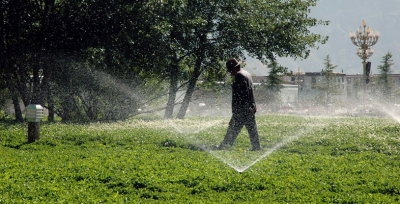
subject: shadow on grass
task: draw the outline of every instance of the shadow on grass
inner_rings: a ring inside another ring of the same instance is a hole
[[[0,124],[9,125],[23,124],[25,122],[17,121],[14,119],[4,118],[0,118]]]
[[[30,144],[33,142],[24,142],[22,143],[17,145],[5,144],[4,147],[5,147],[16,149],[20,149],[22,146]]]

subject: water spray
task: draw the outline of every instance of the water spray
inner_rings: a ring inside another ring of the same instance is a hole
[[[259,155],[258,152],[251,153],[256,155],[247,162],[238,165],[237,162],[243,158],[232,157],[234,158],[229,158],[229,156],[225,155],[226,151],[218,150],[213,150],[205,144],[202,140],[195,136],[187,136],[190,134],[196,134],[221,124],[223,120],[211,121],[199,124],[198,122],[194,128],[192,124],[184,124],[183,126],[179,125],[176,121],[169,120],[168,125],[173,128],[177,132],[181,134],[185,134],[184,139],[191,142],[194,142],[196,146],[204,151],[209,153],[216,158],[239,173],[241,173],[245,171],[260,161],[266,158],[274,152],[280,149],[284,146],[293,141],[297,140],[302,137],[307,136],[311,132],[318,126],[312,125],[308,125],[302,128],[300,131],[293,135],[286,138],[266,151]],[[245,156],[253,156],[249,154]]]
[[[400,115],[398,113],[394,112],[393,107],[390,107],[389,105],[382,102],[376,101],[378,100],[373,100],[372,102],[376,108],[382,112],[383,113],[389,116],[397,122],[400,123]]]
[[[190,134],[188,133],[196,134],[218,125],[222,123],[223,122],[222,118],[221,120],[211,121],[207,121],[203,123],[199,124],[197,120],[196,123],[197,124],[184,124],[184,126],[181,126],[176,123],[179,120],[168,120],[168,125],[172,127],[177,132],[181,134]]]

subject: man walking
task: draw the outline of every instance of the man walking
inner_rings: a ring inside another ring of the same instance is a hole
[[[251,75],[240,67],[240,63],[235,59],[231,59],[226,62],[227,70],[231,75],[234,79],[232,86],[232,117],[229,123],[228,129],[224,139],[216,149],[224,149],[228,147],[228,146],[232,146],[244,125],[248,131],[253,151],[261,150],[257,128],[255,119],[256,107],[252,86],[252,80]]]

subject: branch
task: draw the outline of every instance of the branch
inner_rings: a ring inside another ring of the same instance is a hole
[[[137,106],[140,107],[155,100],[164,96],[170,93],[168,92],[166,92],[160,95],[158,95],[142,103],[139,103],[141,104]],[[184,82],[186,83],[182,83],[177,89],[178,90],[180,89],[188,83],[189,82]]]
[[[143,111],[135,113],[129,116],[133,116],[146,113],[152,113],[154,112],[163,110],[167,108],[167,106],[159,108],[158,108],[146,111]],[[178,102],[173,104],[175,105],[173,106],[180,104],[182,104],[182,102]]]

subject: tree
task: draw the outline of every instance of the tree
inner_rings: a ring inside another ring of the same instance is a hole
[[[234,0],[220,1],[186,1],[172,0],[164,4],[161,16],[165,16],[160,23],[164,28],[166,50],[170,50],[169,59],[165,62],[170,62],[169,77],[170,83],[170,93],[165,116],[167,118],[172,116],[177,88],[177,82],[184,79],[182,73],[186,72],[183,67],[194,67],[189,72],[188,88],[181,109],[178,114],[178,118],[183,118],[195,86],[198,79],[211,63],[223,61],[228,57],[244,57],[245,52],[265,62],[274,60],[276,56],[307,58],[310,48],[325,42],[326,38],[310,32],[308,28],[321,24],[327,24],[327,22],[317,20],[308,16],[310,6],[315,6],[316,1],[312,0],[302,1],[297,0],[285,1],[271,1],[267,3],[261,0],[247,1]],[[177,66],[186,58],[193,58],[187,66]],[[218,69],[226,69],[223,65]]]
[[[270,68],[269,74],[267,78],[268,78],[268,82],[267,87],[268,89],[274,92],[280,92],[281,88],[283,87],[282,84],[283,81],[281,77],[287,73],[287,68],[280,66],[275,60],[271,62],[268,67]]]
[[[335,92],[334,81],[334,79],[333,81],[335,75],[334,75],[333,71],[337,66],[338,65],[333,65],[331,62],[330,56],[328,54],[324,60],[324,69],[322,70],[322,74],[325,78],[325,82],[323,86],[321,88],[326,94],[326,103],[329,103],[331,100],[331,95]]]
[[[394,64],[393,62],[392,55],[389,51],[387,54],[382,57],[381,65],[377,66],[380,71],[379,84],[382,91],[383,96],[387,98],[389,98],[391,94],[391,86],[388,76],[391,72],[392,71],[391,68]]]
[[[268,66],[270,69],[269,74],[267,78],[267,99],[273,106],[277,104],[280,100],[280,92],[283,86],[282,85],[283,79],[282,81],[282,76],[286,74],[287,72],[287,68],[280,66],[274,59]]]
[[[34,1],[17,0],[2,2],[1,7],[0,63],[2,80],[9,82],[7,86],[11,93],[18,119],[22,119],[19,103],[21,99],[26,104],[33,102],[46,105],[50,111],[61,110],[65,120],[85,114],[89,118],[95,118],[98,97],[87,97],[100,88],[92,83],[75,83],[74,78],[81,76],[63,75],[62,72],[78,66],[81,72],[70,72],[78,73],[104,72],[124,81],[133,87],[138,87],[158,85],[165,80],[169,82],[169,93],[165,116],[172,117],[178,89],[187,85],[186,93],[177,117],[183,118],[185,114],[198,80],[205,76],[208,80],[225,70],[222,62],[231,57],[244,57],[245,52],[265,62],[274,60],[276,56],[286,56],[303,58],[307,57],[310,48],[320,43],[324,43],[326,39],[309,31],[311,27],[326,23],[309,17],[309,7],[316,4],[316,0],[292,0],[286,1],[274,0],[267,3],[262,0],[247,1],[237,0],[184,1],[180,0],[109,1],[93,0],[88,1],[44,0]],[[132,104],[143,105],[146,101],[139,97],[139,101],[132,98]],[[72,63],[60,64],[64,59],[70,59]],[[60,86],[72,80],[74,83]],[[61,96],[55,93],[68,93]],[[67,90],[55,90],[63,87]]]
[[[92,83],[83,84],[73,80],[81,76],[62,74],[71,69],[71,65],[83,70],[74,73],[102,72],[111,73],[118,78],[127,81],[136,88],[149,81],[139,79],[156,76],[151,72],[159,64],[151,61],[157,56],[163,56],[162,52],[156,52],[157,44],[152,42],[160,37],[152,34],[151,26],[154,12],[146,12],[152,9],[148,7],[146,2],[140,1],[128,2],[120,0],[106,1],[95,0],[87,1],[67,1],[43,0],[37,1],[17,0],[15,1],[3,1],[0,6],[1,39],[0,76],[2,80],[6,81],[15,107],[17,120],[22,122],[22,114],[19,102],[21,97],[24,104],[39,103],[49,108],[49,120],[51,120],[55,109],[64,111],[60,114],[66,120],[73,119],[67,115],[73,115],[80,109],[84,109],[89,118],[99,118],[94,116],[93,106],[87,108],[88,104],[102,104],[96,103],[97,97],[86,97],[86,104],[82,100],[82,92],[95,91],[98,86]],[[65,59],[69,59],[71,63],[62,63]],[[67,93],[62,97],[58,93]],[[73,81],[65,86],[60,85]],[[98,66],[88,66],[87,63]],[[70,89],[66,92],[60,89]],[[133,108],[128,110],[137,110]]]
[[[194,30],[193,37],[196,43],[193,46],[193,53],[192,55],[194,59],[193,69],[190,70],[187,89],[180,109],[176,117],[182,119],[184,118],[192,96],[196,86],[197,81],[202,73],[206,71],[213,72],[213,69],[220,68],[212,65],[219,65],[218,61],[222,61],[227,56],[226,54],[229,49],[224,49],[218,41],[218,36],[215,29],[219,26],[217,19],[223,19],[220,15],[226,13],[221,8],[220,2],[211,2],[207,3],[200,1],[189,1],[188,7],[191,12],[190,13],[196,20],[198,22],[193,25]]]
[[[29,96],[25,85],[29,82],[28,79],[27,67],[22,64],[30,56],[26,53],[31,53],[36,49],[35,45],[31,43],[31,33],[36,29],[35,24],[37,17],[38,10],[33,1],[19,0],[13,1],[3,1],[0,5],[0,74],[1,80],[7,81],[7,89],[9,90],[14,106],[16,121],[22,122],[23,120],[19,97],[21,96],[25,104],[29,102]],[[36,71],[30,73],[34,76],[38,76]]]
[[[86,114],[86,119],[95,120],[124,119],[132,114],[136,114],[139,107],[144,105],[148,95],[152,97],[163,87],[159,83],[165,77],[157,73],[162,73],[159,68],[169,63],[164,60],[165,53],[160,44],[162,37],[155,27],[157,19],[154,12],[155,6],[148,4],[155,1],[141,1],[127,2],[122,0],[108,1],[93,0],[88,2],[82,1],[76,2],[66,1],[61,5],[62,9],[60,15],[65,23],[67,28],[64,35],[69,39],[62,44],[69,51],[64,58],[69,59],[67,63],[61,63],[62,66],[54,66],[58,69],[54,74],[53,81],[60,93],[68,94],[58,94],[57,99],[60,105],[58,110],[65,120]],[[151,89],[151,92],[144,93],[144,87]],[[68,69],[71,73],[63,73]],[[73,18],[68,18],[73,13]],[[155,80],[156,76],[160,80]]]

